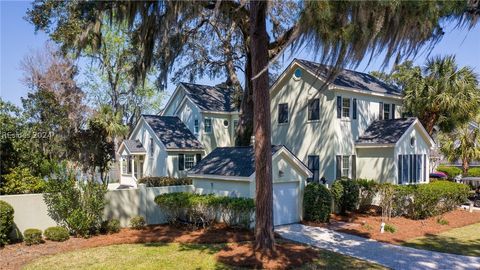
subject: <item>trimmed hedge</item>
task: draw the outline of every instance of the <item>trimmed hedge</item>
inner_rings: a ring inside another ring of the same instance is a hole
[[[469,190],[467,185],[456,183],[449,181],[437,181],[426,184],[408,185],[394,185],[386,183],[378,185],[379,190],[382,190],[384,194],[386,189],[390,189],[389,195],[382,194],[383,196],[380,203],[382,208],[386,208],[387,216],[405,216],[412,219],[423,219],[441,214],[453,210],[460,205],[467,201]]]
[[[467,173],[468,176],[475,177],[480,177],[480,167],[473,167],[475,168],[470,168]]]
[[[332,186],[332,193],[334,196],[335,202],[340,211],[341,214],[346,214],[347,211],[352,211],[356,210],[359,203],[360,195],[360,187],[357,181],[348,179],[341,179],[335,181]]]
[[[453,179],[457,176],[462,174],[462,170],[459,168],[452,166],[445,166],[441,165],[436,168],[436,171],[444,172],[448,177],[448,179]]]
[[[166,219],[170,223],[189,223],[195,226],[201,226],[206,227],[212,225],[219,216],[228,226],[233,226],[249,228],[252,218],[253,213],[255,208],[253,200],[249,198],[237,198],[221,196],[215,196],[212,194],[204,195],[182,192],[170,193],[160,195],[155,198],[155,202],[157,203],[165,214]]]
[[[136,216],[132,218],[131,218],[130,222],[130,226],[131,228],[136,230],[140,230],[144,228],[146,224],[144,217],[140,216]]]
[[[187,185],[191,185],[192,183],[192,179],[188,178],[184,178],[164,177],[144,177],[139,180],[139,184],[144,184],[148,187],[155,187],[170,186]]]
[[[44,233],[45,238],[48,240],[59,242],[62,242],[67,240],[70,238],[68,230],[66,228],[58,226],[54,226],[56,227],[50,227],[45,230]]]
[[[330,217],[332,200],[332,196],[330,192],[324,185],[317,183],[310,183],[306,186],[305,190],[303,203],[304,207],[304,219],[308,221],[325,222],[329,222]]]
[[[0,201],[0,247],[3,246],[9,242],[9,235],[13,228],[14,211],[13,207],[4,201]]]
[[[44,241],[42,237],[42,231],[38,229],[32,229],[26,229],[24,232],[24,241],[26,245],[35,245],[44,243]]]

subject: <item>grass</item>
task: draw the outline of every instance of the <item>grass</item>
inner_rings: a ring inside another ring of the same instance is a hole
[[[435,235],[428,235],[424,237],[416,238],[408,241],[403,245],[420,249],[424,249],[448,253],[471,256],[480,256],[480,223],[476,223],[476,224],[454,229]]]
[[[59,254],[42,258],[26,266],[24,269],[139,269],[235,269],[215,261],[215,254],[225,245],[221,244],[211,245],[169,243],[171,244],[153,243],[148,244],[128,244],[94,248]],[[314,263],[307,265],[301,268],[306,270],[311,269],[327,268],[332,269],[386,269],[381,266],[325,250],[319,250],[319,257]]]

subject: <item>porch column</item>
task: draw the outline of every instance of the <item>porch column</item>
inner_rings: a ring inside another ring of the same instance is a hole
[[[135,178],[135,170],[134,161],[134,157],[132,154],[131,159],[131,169],[132,177]]]

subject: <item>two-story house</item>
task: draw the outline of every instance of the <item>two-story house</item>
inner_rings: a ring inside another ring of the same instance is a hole
[[[272,144],[285,145],[313,171],[313,182],[323,178],[330,182],[341,177],[374,179],[378,181],[396,183],[416,183],[428,181],[430,148],[435,144],[421,124],[416,118],[401,118],[402,106],[402,93],[397,89],[368,74],[344,69],[338,75],[331,83],[325,84],[329,71],[327,67],[310,61],[295,59],[275,82],[270,91],[271,105]]]
[[[121,173],[120,185],[136,186],[138,179],[147,176],[162,176],[185,177],[187,171],[193,167],[207,154],[218,147],[233,146],[235,130],[238,120],[238,112],[233,105],[233,89],[224,87],[200,85],[196,84],[180,83],[167,103],[161,115],[142,115],[128,139],[123,141],[119,148]]]

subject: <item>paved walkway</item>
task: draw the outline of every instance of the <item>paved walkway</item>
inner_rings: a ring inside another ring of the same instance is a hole
[[[274,230],[284,238],[303,243],[316,247],[329,250],[354,257],[383,265],[393,269],[405,270],[416,269],[480,269],[480,257],[475,257],[456,255],[416,249],[379,242],[374,240],[368,239],[323,228],[307,226],[299,224],[294,224],[276,227]]]

